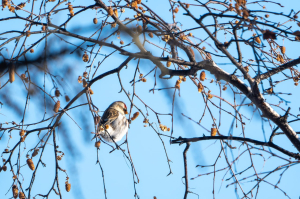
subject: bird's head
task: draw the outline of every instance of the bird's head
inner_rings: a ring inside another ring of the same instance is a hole
[[[123,114],[128,114],[127,109],[127,107],[125,103],[121,101],[118,101],[114,102],[108,107],[113,108],[117,110]]]

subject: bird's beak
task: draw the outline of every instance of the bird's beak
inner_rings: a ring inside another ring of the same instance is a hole
[[[127,114],[128,114],[128,113],[127,109],[124,109],[124,113]]]

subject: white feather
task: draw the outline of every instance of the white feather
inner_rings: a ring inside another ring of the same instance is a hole
[[[111,138],[116,142],[121,140],[123,137],[128,131],[128,122],[125,116],[119,112],[119,114],[116,120],[115,120],[111,123],[109,128],[105,130],[101,131],[100,130],[100,135],[105,141],[109,142],[113,142]],[[109,136],[108,134],[109,132]]]

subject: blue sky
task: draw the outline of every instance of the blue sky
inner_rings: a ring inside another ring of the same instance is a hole
[[[153,129],[143,123],[144,118],[140,115],[130,126],[128,137],[128,144],[133,162],[140,181],[136,186],[136,191],[140,198],[183,198],[185,189],[184,182],[183,152],[185,145],[169,145],[169,137],[161,137],[164,144]],[[66,176],[63,172],[58,173],[63,198],[104,198],[103,181],[101,170],[97,162],[97,151],[91,138],[94,127],[93,119],[87,105],[68,111],[69,117],[65,114],[60,122],[64,124],[56,129],[59,148],[65,155],[59,163],[61,168],[66,169],[72,185],[71,192],[67,193],[64,188]],[[175,92],[174,131],[173,137],[200,137],[204,135],[209,136],[209,132],[197,124],[182,115],[182,113],[196,121],[200,119],[205,105],[202,96],[189,79],[181,84],[180,96]],[[98,156],[104,172],[107,198],[134,198],[134,189],[132,169],[129,162],[120,150],[109,153],[112,148],[102,143]],[[48,61],[48,66],[51,72],[59,77],[59,88],[69,95],[71,99],[83,88],[77,81],[77,77],[85,71],[87,64],[74,54]],[[213,165],[221,149],[219,141],[204,141],[200,143],[192,143],[187,155],[188,163],[188,174],[190,178],[213,171],[213,167],[196,167],[196,165]],[[93,103],[98,107],[100,111],[104,111],[113,101],[124,101],[129,108],[130,103],[125,93],[120,91],[120,87],[117,75],[113,74],[98,81],[91,87],[94,92],[92,96]],[[174,89],[150,92],[155,82],[154,73],[150,73],[145,83],[141,82],[136,83],[136,94],[148,105],[157,112],[167,114],[172,112],[172,97],[174,93]],[[53,142],[49,141],[43,156],[43,161],[47,166],[39,166],[33,187],[32,196],[39,194],[46,194],[52,185],[54,178],[54,166]],[[271,132],[270,124],[260,118],[257,110],[252,106],[240,108],[241,113],[245,116],[244,120],[246,124],[245,133],[247,137],[263,141],[270,136]],[[215,183],[215,198],[239,198],[243,195],[238,187],[235,193],[235,185],[230,185],[233,181],[229,171],[226,169],[216,174]],[[93,25],[92,20],[95,16],[101,21],[101,14],[94,10],[89,10],[73,18],[68,25],[67,30],[81,33],[86,36],[90,36],[92,32],[100,23]],[[213,174],[199,177],[189,181],[190,191],[188,198],[213,198]],[[299,184],[298,165],[290,167],[283,175],[279,188],[287,192],[290,198],[298,198],[300,193],[296,186]],[[36,133],[27,137],[25,143],[20,146],[21,160],[21,179],[24,189],[28,187],[32,172],[26,165],[26,153],[37,144],[38,140]],[[274,91],[294,94],[279,96],[290,103],[281,103],[283,108],[291,107],[293,114],[298,115],[298,88],[289,80],[277,85]],[[264,158],[259,155],[260,151],[254,151],[253,160],[258,173],[269,171],[287,162],[278,158],[265,154]],[[6,86],[0,91],[12,97],[12,101],[25,106],[26,93],[20,79],[16,78],[15,82]],[[25,124],[40,121],[45,111],[39,106],[44,98],[40,92],[36,97],[31,99],[26,117]],[[236,129],[234,118],[222,111],[220,132],[225,135],[241,136],[242,129],[240,123]],[[144,3],[161,16],[168,23],[172,23],[172,15],[168,11],[170,2],[149,0]],[[133,59],[120,73],[123,86],[126,91],[133,94],[131,82],[138,61]],[[12,176],[10,172],[0,172],[0,198],[11,198]],[[21,117],[16,110],[4,104],[0,110],[0,123],[15,121],[19,124]],[[258,198],[284,198],[284,194],[267,183],[260,183]],[[127,57],[117,54],[110,57],[101,65],[96,74],[99,75],[116,67],[124,61]],[[7,147],[13,147],[19,140],[18,131],[13,131],[11,141],[6,133],[0,141],[0,152]],[[75,49],[75,47],[62,41],[53,35],[48,40],[51,52],[55,52],[65,47]],[[277,39],[276,42],[287,47],[287,55],[291,58],[297,58],[299,54],[297,50],[298,43]],[[289,2],[284,8],[270,3],[260,3],[267,6],[267,10],[288,13],[298,1],[294,0]],[[242,153],[247,148],[239,142],[231,142],[238,149],[225,151],[230,162]],[[197,24],[190,19],[180,10],[175,19],[179,21],[182,29],[193,27]],[[250,166],[249,155],[243,155],[232,167],[238,173]],[[235,69],[228,59],[213,57],[214,61],[222,68],[230,73]],[[206,72],[207,80],[203,83],[214,95],[219,95],[219,86],[215,83],[209,83],[214,76]],[[275,143],[289,150],[297,152],[288,139],[283,136],[279,136],[274,139]],[[157,80],[156,88],[173,87],[178,78],[174,77],[169,80]],[[154,63],[141,59],[140,66],[141,73],[146,74],[153,69]],[[53,23],[59,24],[66,19],[67,11],[52,16]],[[160,132],[155,114],[148,109],[150,121],[159,132],[167,135],[171,132]],[[252,178],[240,182],[246,193],[256,182]],[[212,127],[212,120],[207,112],[201,123],[207,130]],[[231,88],[221,94],[229,103],[234,103]],[[249,47],[242,45],[244,60],[252,58],[252,53]],[[32,58],[44,50],[44,42],[34,48],[35,54],[28,54],[28,58]],[[172,124],[170,116],[160,116],[160,122],[170,128]],[[163,51],[150,45],[146,45],[147,50],[159,57]],[[48,76],[46,80],[46,92],[54,93],[53,84]],[[10,29],[10,21],[1,21],[0,33]],[[215,169],[222,169],[227,165],[223,153]],[[276,183],[282,170],[271,175],[266,179],[270,182]],[[276,96],[266,96],[267,102],[277,105],[280,99]],[[95,1],[71,1],[72,5],[92,5]],[[146,107],[135,97],[134,102],[143,112],[147,113]],[[192,34],[201,39],[208,37],[202,31],[196,30]],[[210,104],[210,107],[215,117],[219,123],[219,110]],[[197,16],[206,12],[202,9],[196,7],[190,9]],[[24,24],[16,21],[13,25],[13,29],[23,30]],[[164,149],[165,145],[173,173],[169,175],[169,167]],[[252,168],[237,178],[248,177],[254,173]],[[7,9],[2,12],[1,17],[14,16]],[[32,35],[26,43],[28,47],[37,40]],[[204,45],[208,51],[214,51],[208,44],[214,45],[209,39]],[[86,102],[86,97],[82,96],[73,106]],[[14,42],[7,46],[7,56],[12,52]],[[231,107],[222,102],[222,108],[234,113]],[[221,41],[229,41],[232,35],[220,36]],[[71,38],[67,40],[77,45],[81,43],[78,39]],[[163,46],[163,41],[154,37],[153,42]],[[132,41],[122,33],[121,38],[126,43]],[[100,55],[96,58],[94,66],[105,57]],[[107,54],[112,51],[104,47],[100,53]],[[7,74],[0,79],[2,86],[7,80]],[[270,20],[278,21],[278,16],[270,15]],[[235,55],[235,45],[227,49]],[[117,36],[113,36],[109,41],[119,42]],[[236,100],[237,105],[244,99],[239,95]],[[272,81],[281,80],[284,76],[278,75]],[[63,108],[66,103],[61,95],[60,100]],[[47,112],[47,117],[53,116],[50,107]],[[58,198],[53,191],[48,198]],[[112,29],[106,28],[103,34],[109,34]],[[280,114],[285,113],[278,108],[273,108]],[[126,11],[124,15],[132,16],[134,14]],[[193,1],[184,1],[184,3],[197,4]],[[213,98],[213,102],[218,104],[220,100]],[[297,124],[290,125],[297,131]],[[138,50],[134,47],[129,47],[133,52]],[[196,55],[197,61],[201,61],[200,55]],[[264,82],[264,88],[268,88],[268,82]],[[48,3],[47,9],[51,8],[53,4]],[[38,156],[32,159],[37,164]],[[18,152],[12,157],[16,161]],[[251,9],[261,9],[256,5]],[[40,71],[34,70],[32,76]],[[19,75],[25,70],[20,68]],[[41,27],[32,27],[37,31]],[[181,51],[182,58],[187,58]],[[69,74],[66,69],[73,69]],[[235,128],[230,128],[233,121]],[[124,144],[123,149],[127,152],[127,148]],[[207,25],[213,21],[206,20]],[[42,84],[42,78],[37,83]],[[133,107],[133,113],[138,110]],[[220,19],[220,23],[227,20]],[[6,128],[12,124],[2,126]],[[8,158],[4,153],[3,158]]]

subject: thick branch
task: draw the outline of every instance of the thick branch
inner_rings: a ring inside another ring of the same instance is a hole
[[[300,64],[300,58],[296,58],[298,59],[295,59],[280,66],[268,71],[269,72],[267,72],[255,77],[255,79],[261,80],[260,81],[268,78],[284,70],[292,67],[298,64]]]

